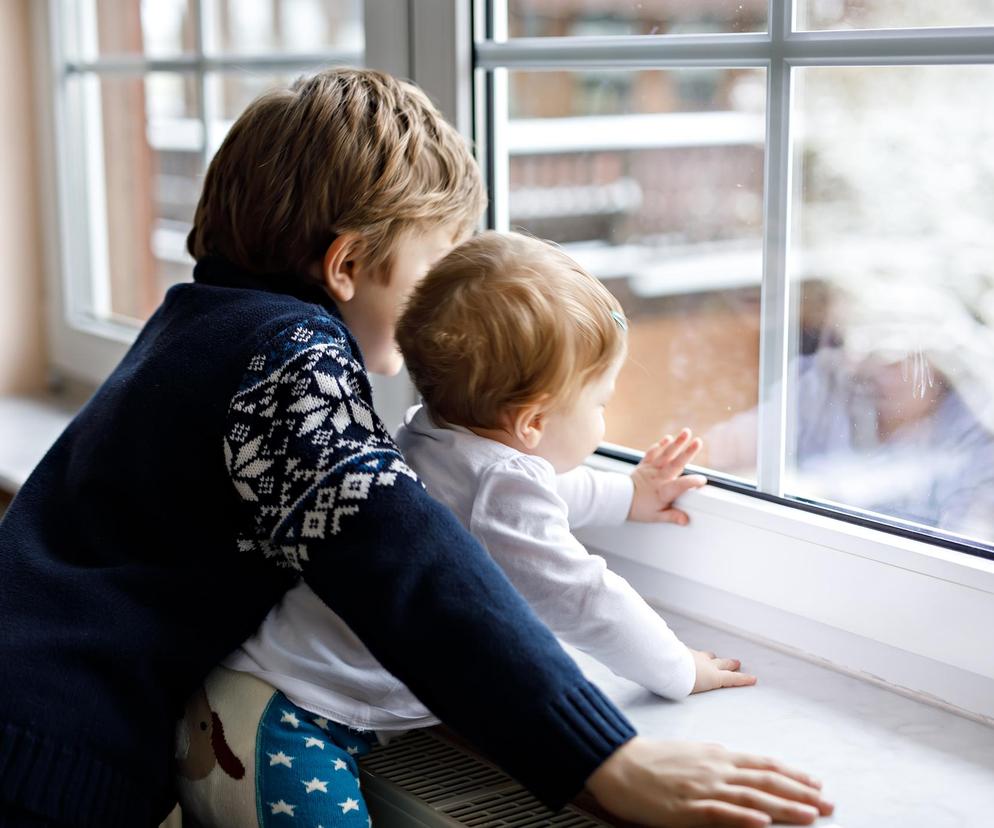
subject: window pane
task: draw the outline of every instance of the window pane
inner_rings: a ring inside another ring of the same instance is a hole
[[[762,234],[765,77],[763,70],[694,70],[671,71],[511,72],[509,78],[510,121],[508,125],[510,226],[556,241],[619,297],[630,320],[630,355],[608,413],[608,441],[643,449],[664,433],[686,425],[703,434],[712,424],[756,405]],[[752,477],[755,464],[755,438],[737,442],[738,453],[719,466]]]
[[[932,0],[800,0],[797,5],[796,29],[800,30],[853,29],[988,26],[994,25],[994,4],[987,0],[946,0],[939,2]]]
[[[691,4],[680,0],[644,0],[640,2],[618,2],[614,0],[507,0],[508,33],[512,37],[640,35],[644,34],[682,34],[720,32],[748,32],[765,31],[767,18],[767,0],[697,0]]]
[[[75,211],[89,220],[88,242],[93,271],[91,312],[99,318],[144,320],[158,304],[165,290],[173,283],[190,278],[192,263],[185,250],[185,241],[201,186],[203,141],[194,75],[154,73],[141,77],[87,75],[75,79],[69,91],[79,96],[86,116],[85,157],[89,209]]]
[[[795,199],[790,275],[798,298],[792,320],[795,350],[788,404],[793,427],[787,477],[789,494],[848,506],[994,543],[994,155],[994,109],[990,105],[994,66],[940,66],[936,67],[814,68],[798,70],[794,117]]]
[[[76,48],[70,51],[84,59],[124,54],[164,57],[174,56],[193,51],[195,43],[193,0],[99,0],[66,0],[76,15],[67,15],[67,19],[74,19],[78,25],[71,34],[76,38]]]
[[[206,40],[209,49],[216,52],[241,54],[264,53],[301,53],[339,50],[353,54],[358,62],[364,48],[362,0],[212,0],[207,20],[209,24]]]

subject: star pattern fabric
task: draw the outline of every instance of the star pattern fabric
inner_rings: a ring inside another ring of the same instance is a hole
[[[360,790],[357,759],[367,753],[376,742],[375,734],[335,723],[323,717],[316,717],[297,707],[278,691],[270,701],[259,723],[257,738],[259,756],[268,756],[269,762],[262,761],[257,769],[257,816],[261,828],[281,826],[307,828],[369,828],[371,820]]]
[[[242,552],[260,552],[281,566],[303,572],[315,545],[327,545],[381,488],[392,488],[400,475],[418,481],[404,461],[389,434],[365,400],[372,399],[367,376],[341,336],[300,325],[269,343],[271,351],[252,356],[244,382],[230,404],[224,448],[225,462],[233,484],[248,514],[237,545]]]

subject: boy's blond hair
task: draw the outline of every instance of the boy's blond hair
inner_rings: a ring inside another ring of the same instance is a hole
[[[412,379],[432,415],[452,424],[490,429],[504,425],[503,418],[523,406],[538,403],[546,410],[572,402],[584,385],[604,372],[624,353],[626,323],[619,302],[607,289],[556,246],[524,235],[483,232],[461,245],[436,264],[412,294],[397,326],[397,339]]]
[[[453,222],[462,236],[471,231],[485,206],[486,198],[481,176],[465,140],[448,124],[423,92],[412,84],[372,70],[333,68],[259,96],[238,118],[209,166],[187,244],[195,260],[215,254],[252,273],[289,275],[308,278],[336,237],[348,231],[362,234],[368,265],[385,270],[389,267],[392,243],[403,231]]]

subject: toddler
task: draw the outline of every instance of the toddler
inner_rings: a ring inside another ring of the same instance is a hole
[[[613,671],[662,696],[676,700],[693,692],[755,683],[755,678],[738,672],[739,662],[688,650],[624,579],[607,569],[603,558],[588,554],[570,530],[588,525],[619,525],[626,521],[688,523],[687,515],[673,505],[680,495],[707,483],[701,475],[680,475],[702,446],[688,429],[653,444],[631,475],[597,471],[581,464],[605,438],[604,411],[625,358],[627,324],[619,303],[604,286],[555,246],[524,235],[487,232],[474,237],[441,261],[415,291],[398,325],[397,340],[424,404],[409,411],[396,443],[433,496],[445,503],[483,545],[536,612],[561,639],[594,656]]]

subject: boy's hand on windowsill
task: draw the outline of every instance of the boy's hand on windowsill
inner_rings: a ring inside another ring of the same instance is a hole
[[[634,492],[628,520],[644,522],[665,522],[686,525],[689,521],[688,515],[673,505],[676,500],[687,491],[700,488],[706,484],[706,478],[701,475],[683,475],[684,468],[697,455],[703,444],[700,438],[694,438],[690,429],[685,428],[675,437],[667,435],[649,449],[632,474]]]
[[[691,650],[697,670],[695,683],[692,692],[694,694],[727,687],[750,686],[755,684],[757,680],[755,676],[739,672],[741,665],[740,660],[720,658],[713,652]]]

